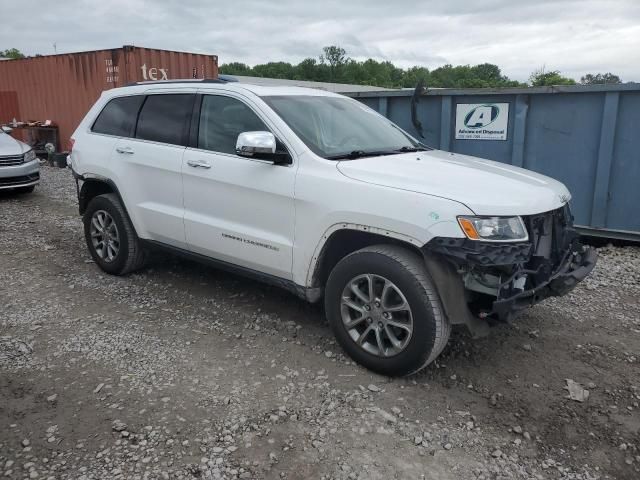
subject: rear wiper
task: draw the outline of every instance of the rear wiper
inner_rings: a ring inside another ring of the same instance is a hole
[[[381,151],[373,151],[355,150],[350,152],[326,157],[324,157],[331,160],[350,159],[354,159],[366,157],[388,155],[392,155],[397,153],[397,151],[387,151],[389,150]]]
[[[409,152],[426,151],[426,148],[420,147],[414,147],[404,146],[396,150],[396,152]]]

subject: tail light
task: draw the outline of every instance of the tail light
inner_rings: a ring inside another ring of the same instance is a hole
[[[75,139],[74,138],[70,138],[69,143],[69,153],[71,153],[73,149],[75,143]]]

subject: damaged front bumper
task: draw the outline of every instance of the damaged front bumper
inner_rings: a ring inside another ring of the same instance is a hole
[[[439,269],[458,278],[448,281],[455,283],[455,290],[464,295],[465,300],[472,317],[509,321],[515,313],[548,297],[565,295],[570,291],[594,269],[597,259],[596,249],[582,245],[572,225],[572,219],[568,206],[556,210],[523,218],[529,234],[528,242],[506,243],[484,242],[458,238],[436,237],[426,245],[423,250],[432,270],[435,263],[444,262],[446,266],[440,265]],[[445,304],[448,295],[440,293]],[[470,323],[466,320],[459,323]]]
[[[508,288],[506,294],[501,293],[493,303],[492,313],[503,319],[507,319],[511,313],[532,305],[550,296],[562,296],[569,292],[594,269],[597,259],[597,254],[594,248],[584,246],[577,242],[569,251],[566,260],[553,272],[547,278],[543,278],[538,284],[528,289],[523,289],[518,292]]]

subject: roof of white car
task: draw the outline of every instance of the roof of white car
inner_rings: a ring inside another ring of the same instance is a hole
[[[189,80],[182,81],[170,80],[172,81],[144,82],[139,82],[133,85],[112,89],[105,92],[108,96],[116,96],[124,94],[165,91],[175,91],[188,89],[192,91],[232,91],[241,93],[247,91],[259,96],[274,96],[295,95],[336,97],[340,95],[334,93],[312,88],[285,86],[263,86],[237,82],[208,82]]]

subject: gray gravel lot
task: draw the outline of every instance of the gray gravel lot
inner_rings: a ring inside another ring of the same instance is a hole
[[[489,338],[474,341],[462,330],[456,332],[438,363],[411,378],[391,379],[370,373],[349,360],[335,343],[319,306],[308,305],[284,291],[172,257],[154,254],[146,270],[125,278],[105,275],[92,263],[84,243],[70,171],[42,167],[42,183],[32,195],[0,194],[0,476],[11,478],[92,479],[264,479],[539,479],[640,479],[640,368],[640,248],[599,248],[600,260],[594,274],[567,297],[552,299],[525,312],[514,324],[496,327]],[[579,383],[590,394],[584,403],[568,398],[567,378]]]

